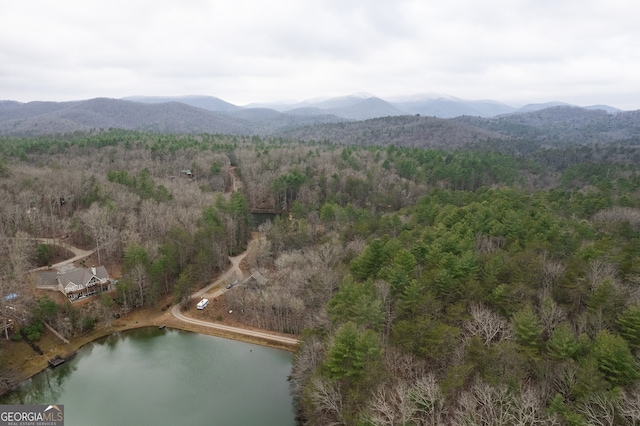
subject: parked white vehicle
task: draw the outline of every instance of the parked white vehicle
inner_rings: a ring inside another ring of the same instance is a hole
[[[202,299],[199,303],[198,301],[197,308],[198,310],[202,310],[209,304],[209,300],[207,299]]]

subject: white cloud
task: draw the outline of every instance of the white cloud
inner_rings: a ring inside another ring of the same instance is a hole
[[[267,2],[252,0],[221,1],[191,0],[180,2],[136,0],[84,1],[8,0],[0,2],[0,98],[23,100],[66,100],[101,96],[207,94],[240,104],[244,103],[338,95],[361,91],[387,96],[436,91],[470,99],[487,98],[511,102],[561,100],[583,104],[605,103],[628,109],[640,109],[640,30],[635,21],[640,8],[634,0],[498,0],[489,3],[472,0],[423,1],[419,0],[274,0]]]

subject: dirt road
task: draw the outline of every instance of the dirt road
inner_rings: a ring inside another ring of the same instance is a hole
[[[171,311],[171,315],[178,320],[191,324],[227,332],[235,334],[253,337],[264,340],[271,341],[293,346],[297,345],[300,342],[296,339],[273,334],[265,331],[264,332],[235,327],[228,326],[216,323],[195,319],[184,315],[180,312],[179,305],[175,305]]]
[[[83,259],[92,255],[96,251],[95,249],[89,250],[84,250],[68,244],[64,242],[59,239],[45,238],[38,238],[37,241],[43,244],[52,245],[57,245],[65,249],[74,254],[74,256],[61,262],[51,265],[52,268],[56,268],[65,265],[70,264],[78,260]],[[46,266],[44,267],[36,268],[31,271],[36,271],[48,269],[50,268]]]
[[[265,331],[260,331],[228,326],[212,322],[195,319],[182,313],[180,309],[180,305],[174,305],[169,313],[176,319],[191,324],[241,335],[253,337],[292,346],[296,345],[300,342],[297,339],[278,335]],[[245,277],[239,266],[247,251],[238,256],[230,258],[232,265],[228,270],[209,285],[191,295],[191,299],[195,299],[199,300],[203,298],[214,299],[226,292],[226,284],[235,279],[241,280]]]

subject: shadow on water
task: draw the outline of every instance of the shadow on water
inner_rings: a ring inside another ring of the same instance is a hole
[[[133,342],[147,341],[156,337],[163,335],[166,331],[163,329],[159,329],[155,327],[146,327],[144,328],[136,329],[123,332],[117,332],[96,340],[94,343],[106,346],[110,349],[115,348],[119,342],[127,339]]]
[[[59,401],[64,388],[67,381],[77,369],[77,363],[71,361],[63,364],[54,369],[50,368],[20,384],[16,389],[9,393],[0,397],[0,404],[44,404]]]

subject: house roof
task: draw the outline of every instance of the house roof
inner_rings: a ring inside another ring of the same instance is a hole
[[[268,282],[268,278],[267,278],[262,274],[258,271],[254,271],[247,281],[252,280],[253,280],[259,285],[264,285]]]
[[[100,267],[85,268],[81,268],[66,272],[59,273],[57,277],[58,282],[64,287],[66,292],[80,290],[88,285],[92,279],[96,279],[101,280],[108,279],[108,274],[104,266],[98,266]]]
[[[54,270],[48,270],[46,271],[38,271],[36,275],[37,279],[37,285],[41,287],[57,287],[58,283],[57,279],[59,272]]]

